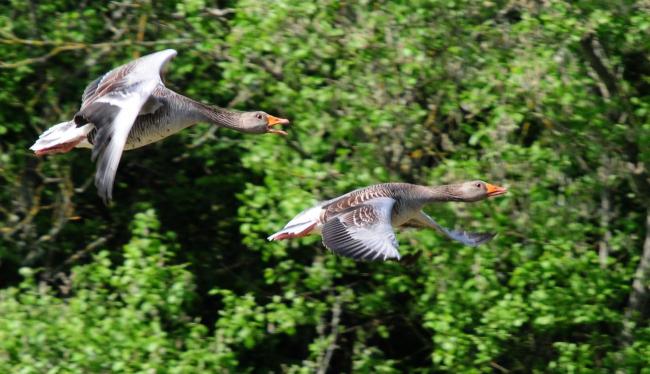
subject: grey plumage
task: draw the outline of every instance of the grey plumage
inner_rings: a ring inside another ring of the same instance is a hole
[[[267,238],[271,240],[280,240],[303,236],[315,233],[321,233],[324,246],[337,254],[357,260],[399,259],[398,244],[392,227],[409,227],[432,228],[449,238],[469,246],[476,246],[489,241],[495,236],[490,233],[474,233],[444,228],[422,211],[423,206],[428,203],[454,201],[471,202],[505,193],[505,188],[494,186],[481,181],[471,181],[458,184],[431,187],[402,183],[388,183],[375,185],[355,190],[336,198],[322,202],[300,213],[281,230]]]
[[[398,244],[391,226],[393,212],[395,208],[396,200],[389,197],[376,197],[366,200],[362,203],[348,208],[324,222],[322,228],[322,236],[324,245],[335,253],[358,260],[373,260],[377,258],[387,259],[392,258],[399,259]]]
[[[92,160],[98,162],[95,182],[100,196],[107,203],[112,197],[112,189],[118,165],[123,151],[138,148],[160,140],[198,122],[205,122],[242,132],[255,134],[272,133],[287,135],[284,131],[270,128],[278,124],[288,124],[288,120],[275,117],[263,112],[242,112],[206,105],[179,94],[165,87],[160,77],[160,71],[177,53],[170,49],[144,56],[114,69],[92,81],[83,91],[81,107],[72,120],[54,126],[43,133],[31,148],[38,155],[66,152],[75,147],[92,148]]]

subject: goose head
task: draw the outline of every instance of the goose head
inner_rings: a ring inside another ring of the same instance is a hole
[[[289,120],[273,116],[261,111],[256,111],[252,112],[245,112],[241,114],[240,121],[240,129],[244,132],[260,134],[263,133],[272,133],[282,135],[288,135],[285,131],[279,129],[273,128],[273,126],[285,124],[290,124]]]
[[[473,202],[482,200],[486,198],[493,197],[505,194],[507,192],[507,188],[490,184],[480,180],[473,181],[468,181],[455,186],[455,191],[453,193],[459,200],[467,202]]]

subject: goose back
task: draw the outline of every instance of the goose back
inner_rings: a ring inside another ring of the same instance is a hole
[[[204,119],[204,115],[195,106],[192,100],[169,89],[161,85],[158,85],[136,119],[131,129],[124,148],[126,150],[130,150],[142,147],[149,144],[154,143],[179,132],[184,129]],[[88,141],[93,145],[97,130],[93,129],[88,136]]]
[[[409,220],[411,215],[420,210],[425,201],[425,187],[406,183],[383,183],[355,190],[339,197],[322,203],[322,209],[320,222],[324,223],[354,207],[362,204],[373,199],[387,197],[396,201],[392,208],[392,213],[391,217],[394,225],[398,226]]]

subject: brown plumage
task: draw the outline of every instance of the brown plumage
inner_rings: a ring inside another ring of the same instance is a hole
[[[279,124],[288,124],[288,120],[272,116],[260,111],[244,112],[229,110],[200,103],[166,88],[160,77],[161,70],[176,54],[175,50],[168,49],[145,56],[114,69],[90,83],[84,90],[81,107],[72,120],[55,125],[42,134],[31,148],[38,155],[67,152],[76,147],[92,148],[92,160],[97,162],[97,171],[95,181],[99,194],[106,203],[111,199],[115,175],[123,151],[140,147],[160,140],[198,122],[205,122],[251,134],[274,133],[286,135],[284,131],[272,127]]]
[[[280,240],[305,236],[312,234],[322,234],[323,242],[327,248],[340,255],[359,260],[399,259],[398,244],[392,227],[409,227],[432,228],[452,239],[473,247],[493,239],[494,234],[460,232],[444,228],[421,210],[426,203],[455,201],[462,202],[473,202],[503,194],[508,190],[480,181],[472,181],[457,184],[432,187],[401,183],[392,183],[380,184],[358,189],[337,198],[320,203],[300,213],[281,230],[267,238],[271,240]]]

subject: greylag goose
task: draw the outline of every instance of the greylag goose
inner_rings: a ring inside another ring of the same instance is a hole
[[[400,259],[397,242],[393,227],[408,227],[433,228],[449,238],[470,246],[477,246],[492,239],[495,234],[462,232],[446,229],[421,210],[425,204],[436,202],[474,202],[506,193],[508,189],[476,180],[455,184],[431,187],[404,183],[392,183],[380,184],[358,189],[336,198],[322,202],[303,211],[294,218],[280,231],[268,237],[270,241],[301,237],[312,234],[321,234],[324,246],[334,253],[357,260]]]
[[[160,76],[161,70],[178,53],[172,48],[144,56],[112,70],[90,83],[83,92],[81,107],[72,120],[58,124],[45,131],[30,148],[37,156],[67,152],[76,147],[92,148],[92,161],[98,160],[95,182],[99,195],[106,203],[112,199],[112,189],[116,172],[123,150],[131,150],[160,140],[198,122],[206,122],[241,132],[254,134],[271,133],[286,135],[284,131],[272,127],[276,125],[290,123],[286,119],[275,117],[262,111],[244,112],[229,110],[200,103],[166,88]]]

